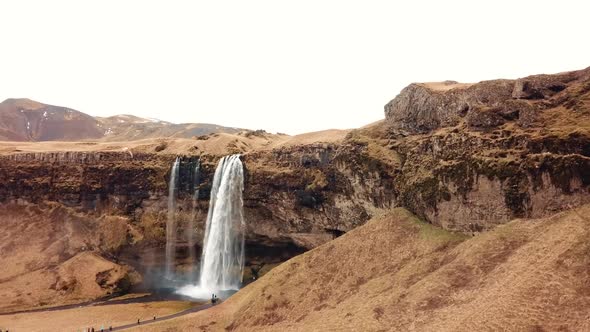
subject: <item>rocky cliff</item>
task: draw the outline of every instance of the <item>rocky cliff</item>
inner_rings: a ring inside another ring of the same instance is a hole
[[[363,223],[378,209],[392,206],[390,176],[379,169],[380,161],[376,159],[363,159],[365,146],[354,143],[341,144],[320,143],[284,147],[263,151],[254,151],[243,156],[246,174],[245,179],[244,205],[248,231],[246,239],[250,264],[259,265],[277,263],[329,240]],[[152,153],[106,152],[47,152],[43,153],[18,153],[0,157],[0,200],[6,204],[41,204],[45,202],[55,202],[74,211],[98,218],[102,216],[120,216],[128,222],[128,238],[116,248],[115,253],[131,264],[138,261],[137,268],[161,264],[167,214],[168,179],[171,165],[176,155]],[[216,164],[221,155],[181,156],[177,219],[179,223],[179,243],[186,245],[186,228],[190,219],[194,218],[196,222],[197,239],[201,240],[208,206],[210,188]],[[195,182],[194,170],[198,158],[201,164],[199,182]],[[179,258],[188,258],[186,253],[179,252]],[[197,200],[193,201],[193,195],[198,188]],[[195,250],[200,253],[200,242]]]
[[[401,180],[395,184],[399,192],[399,204],[407,207],[422,217],[447,229],[463,231],[478,231],[491,228],[514,217],[538,217],[589,201],[590,169],[590,68],[581,71],[550,75],[536,75],[517,80],[504,80],[488,81],[475,84],[459,84],[455,82],[412,84],[385,106],[387,127],[385,135],[389,138],[392,146],[402,157]]]
[[[474,84],[463,84],[452,81],[447,81],[440,83],[414,83],[402,90],[399,95],[385,106],[385,114],[392,127],[406,134],[427,133],[440,128],[457,126],[465,121],[470,129],[490,129],[499,127],[505,123],[514,121],[521,127],[525,128],[543,124],[538,122],[546,110],[562,107],[575,111],[586,106],[584,100],[589,88],[590,68],[584,70],[551,75],[536,75],[516,80],[499,80],[485,81]]]

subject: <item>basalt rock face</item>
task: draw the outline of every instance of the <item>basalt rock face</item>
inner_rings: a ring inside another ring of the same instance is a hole
[[[590,201],[589,155],[573,153],[578,147],[563,153],[544,149],[535,151],[533,146],[546,143],[553,138],[536,139],[526,135],[500,138],[482,137],[453,133],[447,135],[428,137],[401,148],[405,161],[398,188],[400,205],[408,207],[426,219],[447,229],[465,232],[490,229],[515,217],[540,217]],[[588,146],[590,140],[587,135],[582,144]]]
[[[306,249],[311,248],[360,225],[370,218],[376,210],[393,206],[392,180],[388,173],[379,171],[380,160],[370,158],[366,152],[366,146],[352,142],[341,145],[319,144],[281,148],[273,151],[247,154],[244,158],[247,170],[244,203],[249,228],[252,234],[266,239],[280,238]]]
[[[390,207],[395,204],[389,167],[378,159],[368,156],[368,143],[351,140],[345,144],[309,144],[248,153],[243,156],[245,171],[244,211],[247,226],[246,243],[247,265],[255,269],[278,263],[323,243],[364,223],[377,209]],[[126,235],[114,251],[108,253],[98,250],[103,256],[124,262],[143,274],[160,269],[164,260],[165,227],[167,216],[168,182],[174,155],[148,154],[125,152],[56,152],[52,153],[19,153],[0,157],[0,203],[5,204],[40,204],[54,202],[95,219],[110,216],[122,217],[127,226],[122,232]],[[188,231],[194,231],[196,240],[195,253],[200,255],[213,177],[220,156],[214,155],[182,156],[179,173],[176,219],[178,224],[177,263],[180,269],[190,266]],[[198,157],[200,161],[200,178],[197,183],[194,173]],[[196,229],[188,230],[191,218]]]
[[[111,152],[95,153],[57,152],[53,153],[25,153],[0,157],[1,166],[0,175],[0,200],[7,201],[18,199],[34,202],[50,201],[59,202],[66,206],[75,207],[85,211],[107,212],[117,214],[130,214],[154,193],[165,190],[166,186],[160,179],[164,177],[167,170],[162,164],[163,160],[154,159],[151,155],[132,155],[128,153],[115,153]]]
[[[389,177],[378,168],[383,162],[366,156],[366,144],[350,141],[345,144],[314,144],[281,148],[268,151],[248,153],[242,157],[246,173],[245,178],[244,203],[249,236],[252,243],[260,240],[261,244],[287,241],[307,249],[325,241],[326,235],[340,234],[360,225],[369,218],[369,211],[392,206],[391,196],[387,195]],[[110,153],[92,157],[69,154],[78,157],[67,159],[43,154],[10,156],[4,160],[14,170],[28,163],[17,176],[12,172],[7,172],[5,181],[11,185],[4,187],[3,198],[17,197],[30,200],[44,199],[57,201],[91,211],[127,215],[134,221],[140,222],[148,215],[161,219],[159,214],[165,213],[168,190],[167,185],[172,157],[141,155],[132,156],[124,153]],[[189,214],[193,201],[193,193],[198,189],[196,204],[198,225],[204,223],[210,197],[211,183],[220,156],[201,156],[200,181],[195,184],[193,174],[197,157],[181,157],[179,177],[179,214]],[[63,172],[63,178],[44,178]],[[64,191],[69,200],[60,200]],[[82,159],[87,159],[86,163],[78,163]],[[41,187],[27,186],[34,183]]]
[[[508,80],[490,81],[469,85],[454,85],[443,87],[431,84],[414,84],[403,90],[395,99],[385,106],[387,132],[392,148],[402,156],[401,175],[396,183],[399,204],[406,207],[427,220],[448,229],[466,232],[490,229],[515,217],[540,217],[590,201],[590,69],[554,75],[537,75],[513,81]]]

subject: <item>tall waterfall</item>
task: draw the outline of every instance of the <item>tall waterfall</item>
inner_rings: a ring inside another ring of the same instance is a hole
[[[199,192],[198,186],[200,185],[200,159],[197,159],[194,171],[194,177],[193,175],[194,183],[194,190],[193,199],[195,202],[198,198]]]
[[[200,174],[200,160],[197,159],[193,175],[193,181],[194,189],[192,205],[192,211],[190,219],[188,225],[187,234],[189,249],[189,253],[190,263],[194,266],[196,259],[195,246],[196,242],[195,233],[195,226],[194,222],[197,217],[198,210],[197,209],[197,202],[199,194]]]
[[[169,184],[168,203],[168,212],[166,228],[166,250],[165,254],[166,266],[166,278],[172,279],[174,275],[174,265],[176,250],[176,202],[179,173],[180,158],[177,157],[172,167]]]
[[[239,155],[230,155],[222,158],[217,166],[214,177],[211,192],[209,208],[206,225],[201,263],[200,285],[201,289],[212,290],[220,290],[239,289],[241,284],[244,265],[244,237],[245,225],[243,215],[243,166]]]

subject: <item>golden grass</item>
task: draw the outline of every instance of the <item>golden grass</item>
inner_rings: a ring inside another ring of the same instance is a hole
[[[379,132],[381,124],[379,123],[369,129],[364,129],[351,131],[348,136],[348,141],[359,144],[366,145],[368,155],[373,158],[387,163],[391,165],[400,165],[401,159],[398,153],[393,149],[388,148],[387,145],[388,139],[379,139]]]
[[[104,296],[109,291],[100,287],[95,280],[98,272],[110,271],[109,284],[115,278],[124,276],[126,269],[101,257],[89,248],[101,246],[101,241],[111,249],[118,248],[121,238],[101,232],[94,218],[77,214],[73,210],[62,207],[57,204],[23,205],[6,204],[0,206],[0,214],[2,218],[2,231],[0,235],[0,265],[6,267],[0,277],[0,312],[12,311],[82,302]],[[119,222],[117,217],[107,217],[115,222]]]
[[[115,297],[107,300],[107,302],[118,301],[131,299],[135,299],[145,297],[150,296],[150,293],[129,293],[124,295]]]
[[[526,331],[555,330],[582,331],[589,328],[590,288],[588,281],[590,277],[590,219],[583,217],[590,214],[590,204],[576,210],[537,220],[515,220],[492,231],[468,238],[440,230],[419,221],[405,210],[395,209],[328,243],[286,262],[243,289],[226,302],[209,310],[155,325],[143,327],[141,331],[352,331],[494,331],[503,330]]]
[[[545,129],[551,134],[556,135],[559,137],[566,137],[569,135],[576,133],[586,135],[590,135],[590,107],[586,108],[586,112],[582,113],[572,111],[563,107],[556,107],[558,108],[547,109],[541,113],[541,117],[542,121],[545,125]]]
[[[98,140],[90,140],[78,142],[62,142],[58,141],[42,142],[18,142],[0,141],[0,155],[22,153],[74,151],[79,152],[115,152],[138,153],[151,153],[167,155],[197,155],[201,154],[220,155],[225,155],[229,153],[245,153],[281,147],[319,143],[332,143],[342,141],[350,130],[326,130],[324,131],[308,133],[294,136],[269,134],[257,135],[218,133],[208,135],[200,139],[170,138],[154,138],[120,142],[109,142]]]
[[[419,85],[427,88],[434,91],[439,91],[444,92],[453,89],[465,89],[475,84],[473,83],[461,83],[449,81],[444,81],[442,82],[432,82],[418,83]]]

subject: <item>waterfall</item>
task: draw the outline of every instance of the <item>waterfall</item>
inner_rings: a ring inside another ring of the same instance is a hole
[[[194,192],[193,199],[195,202],[198,198],[199,192],[198,186],[199,188],[200,180],[200,160],[199,158],[196,162],[196,165],[194,171],[194,178],[193,176],[194,182]]]
[[[197,217],[197,202],[199,194],[200,174],[200,160],[197,159],[193,175],[193,181],[194,189],[192,205],[192,212],[187,231],[187,235],[189,248],[189,256],[191,265],[194,266],[196,259],[195,246],[196,242],[195,233],[195,226],[194,222]],[[195,275],[192,272],[191,275]]]
[[[180,158],[177,157],[171,169],[169,185],[168,204],[168,211],[166,229],[166,250],[165,254],[166,270],[166,278],[173,279],[174,275],[174,269],[176,249],[176,222],[175,218],[176,212],[176,201],[179,173]]]
[[[244,265],[244,237],[245,225],[243,215],[243,200],[242,196],[243,186],[243,166],[239,155],[222,157],[216,169],[212,185],[209,208],[206,225],[201,263],[200,288],[208,290],[220,290],[239,289],[241,284]]]

